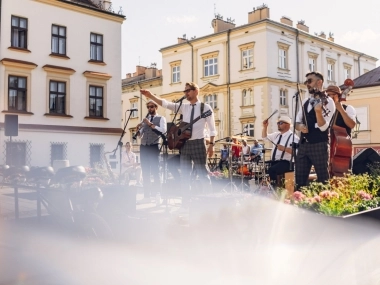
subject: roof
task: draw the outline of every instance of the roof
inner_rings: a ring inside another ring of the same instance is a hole
[[[380,66],[360,76],[353,80],[354,82],[354,89],[357,88],[361,88],[375,86],[379,86],[380,84]]]
[[[63,2],[67,2],[72,3],[72,4],[86,7],[90,9],[97,10],[102,12],[111,14],[117,16],[125,18],[126,17],[120,13],[122,13],[121,9],[120,11],[116,13],[113,9],[112,4],[108,7],[105,6],[102,1],[88,0],[57,0]]]

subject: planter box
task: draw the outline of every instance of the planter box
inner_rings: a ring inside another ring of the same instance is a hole
[[[375,219],[380,220],[380,207],[379,207],[363,211],[356,213],[351,214],[343,216],[340,216],[340,217],[345,219],[347,218],[351,218],[361,216],[370,217]]]

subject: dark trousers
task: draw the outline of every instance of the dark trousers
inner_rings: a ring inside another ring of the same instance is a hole
[[[268,170],[268,172],[270,179],[272,183],[276,183],[277,181],[277,176],[285,173],[290,171],[290,162],[287,160],[281,160],[277,161],[271,161],[271,165]]]
[[[159,177],[159,152],[158,143],[153,145],[140,145],[140,156],[142,172],[143,183],[144,191],[144,198],[148,198],[161,190],[161,185]],[[151,179],[151,174],[154,179],[154,184],[152,184]]]
[[[206,167],[207,159],[206,145],[205,144],[204,139],[199,139],[195,140],[188,140],[184,145],[181,150],[180,160],[181,180],[182,189],[183,205],[190,201],[190,192],[191,186],[192,179],[195,171],[199,178],[201,182],[200,186],[204,189],[210,189],[210,181]]]
[[[307,186],[308,182],[308,178],[313,164],[317,175],[317,182],[325,183],[329,178],[328,166],[329,156],[329,148],[327,142],[313,143],[304,142],[299,145],[298,151],[296,157],[295,165],[296,175],[296,187],[299,191],[301,186]]]

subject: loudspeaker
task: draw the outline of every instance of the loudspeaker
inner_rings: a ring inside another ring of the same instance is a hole
[[[380,155],[372,148],[368,148],[362,150],[356,154],[353,158],[353,166],[352,170],[353,174],[361,174],[366,173],[370,174],[370,171],[367,165],[376,162],[380,162]]]
[[[5,136],[18,136],[18,115],[15,115],[5,114],[4,129],[5,127]]]

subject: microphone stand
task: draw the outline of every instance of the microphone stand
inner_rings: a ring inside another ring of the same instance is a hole
[[[131,116],[134,111],[130,111],[130,113],[127,121],[126,121],[120,137],[116,147],[116,148],[112,151],[114,156],[116,152],[119,147],[120,147],[119,152],[120,150],[119,157],[119,182],[121,178],[122,166],[122,147],[123,143],[122,140],[125,133],[125,130],[127,126]],[[126,113],[129,110],[126,110],[125,115]]]
[[[298,82],[297,85],[297,91],[294,95],[293,98],[295,101],[294,107],[293,126],[292,148],[292,151],[289,166],[290,164],[289,169],[290,171],[294,171],[294,177],[296,176],[296,172],[294,166],[293,158],[295,158],[296,154],[296,149],[298,148],[298,144],[294,143],[295,136],[296,132],[296,118],[298,111],[299,106],[301,105],[301,109],[303,107],[301,103],[300,105],[300,90]],[[294,190],[296,189],[296,185],[294,182]]]

